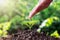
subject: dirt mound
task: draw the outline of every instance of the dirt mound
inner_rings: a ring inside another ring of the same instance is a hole
[[[44,33],[40,33],[42,34],[36,32],[36,28],[35,30],[23,30],[25,31],[20,30],[15,34],[13,36],[9,36],[6,38],[2,38],[5,40],[60,40],[60,39],[48,36],[47,37]]]
[[[13,38],[11,39],[14,40],[60,40],[60,39],[48,36],[47,37],[44,33],[40,33],[42,34],[36,32],[36,28],[35,30],[29,30],[21,31],[21,29],[18,33],[14,34]]]

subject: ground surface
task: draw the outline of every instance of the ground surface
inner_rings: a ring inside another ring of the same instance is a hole
[[[25,31],[20,30],[15,34],[14,35],[10,35],[6,38],[1,39],[0,37],[0,40],[60,40],[60,39],[48,36],[46,36],[46,35],[42,33],[42,34],[37,33],[36,30],[36,29],[32,30],[23,30]]]

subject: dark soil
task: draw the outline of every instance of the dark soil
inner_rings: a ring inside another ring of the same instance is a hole
[[[47,36],[43,33],[41,33],[41,34],[36,32],[36,29],[32,30],[23,30],[25,31],[20,30],[15,34],[14,35],[10,35],[6,38],[3,38],[3,40],[60,40],[59,38],[55,38],[53,37]],[[1,37],[0,40],[2,40]]]

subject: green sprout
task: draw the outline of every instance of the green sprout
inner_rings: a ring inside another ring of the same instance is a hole
[[[54,36],[54,34],[56,38],[57,37],[60,36],[58,34],[60,34],[56,32],[58,32],[59,29],[60,31],[59,26],[60,28],[60,22],[58,17],[51,17],[47,19],[42,22],[42,23],[37,30],[38,33],[43,32],[47,33],[45,34],[47,35]],[[57,28],[57,26],[58,26],[58,27]],[[55,31],[56,30],[58,31]],[[56,34],[55,34],[55,33],[56,33]]]
[[[51,17],[49,18],[48,18],[42,22],[43,23],[39,26],[39,30],[45,27],[47,27],[51,26],[54,21],[58,21],[60,19],[57,17]]]
[[[50,35],[50,36],[57,37],[55,38],[60,38],[60,36],[57,30]]]
[[[3,22],[5,23],[0,23],[0,37],[6,37],[8,33],[7,29],[8,30],[9,30],[11,23],[12,22]]]
[[[34,26],[32,25],[34,25],[39,22],[38,20],[35,20],[31,21],[23,21],[22,24],[25,25],[30,29]]]

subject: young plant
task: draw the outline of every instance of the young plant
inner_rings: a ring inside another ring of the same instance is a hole
[[[30,21],[23,21],[22,24],[23,25],[27,26],[30,30],[33,26],[34,25],[36,24],[40,21],[37,20],[34,20]]]
[[[60,38],[60,36],[57,30],[53,32],[50,36],[57,37],[55,38]]]
[[[42,22],[42,24],[40,25],[38,30],[36,31],[40,33],[41,32],[45,32],[47,34],[45,35],[50,35],[54,33],[55,31],[56,29],[58,32],[59,29],[58,28],[60,27],[59,23],[60,25],[59,18],[57,17],[51,17]],[[58,27],[57,28],[57,26],[58,26]],[[54,34],[54,35],[55,35],[56,34]]]
[[[0,23],[0,37],[6,37],[8,33],[7,29],[8,30],[9,30],[11,23],[12,22],[3,22],[5,23]]]

